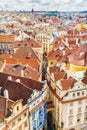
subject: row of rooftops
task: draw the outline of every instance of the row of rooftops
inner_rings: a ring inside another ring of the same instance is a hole
[[[58,86],[61,90],[62,91],[66,91],[73,88],[75,83],[79,81],[81,80],[79,80],[74,78],[68,71],[68,74],[66,70],[65,72],[62,68],[61,70],[60,67],[54,66],[55,67],[50,67],[49,70],[48,74],[50,74],[50,76],[48,77],[50,77],[52,81],[56,83],[57,86],[58,84]],[[84,77],[81,81],[81,83],[85,85],[86,87],[87,82],[87,78],[86,74],[87,76],[87,72],[86,70]]]
[[[2,50],[7,49],[5,50],[9,49],[10,45],[13,45],[14,51],[14,53],[12,54],[4,54],[0,55],[0,79],[0,94],[3,96],[1,97],[0,95],[0,104],[3,108],[2,114],[0,114],[4,117],[0,117],[0,119],[2,118],[6,118],[6,114],[5,116],[7,110],[5,109],[6,101],[8,101],[10,105],[10,106],[7,107],[10,109],[11,105],[12,105],[17,101],[22,99],[23,101],[23,105],[27,104],[28,99],[34,100],[41,95],[42,95],[44,87],[44,84],[37,80],[41,80],[40,74],[41,76],[42,52],[42,44],[33,37],[31,35],[32,32],[27,31],[29,27],[29,30],[33,25],[34,27],[34,22],[29,19],[29,17],[26,18],[26,17],[19,14],[19,16],[15,15],[11,17],[10,16],[4,17],[3,15],[0,19],[1,23],[0,24],[0,46]],[[1,99],[3,102],[1,105]],[[37,94],[34,96],[35,92]]]
[[[74,85],[80,81],[81,81],[82,86],[86,86],[87,82],[87,75],[86,77],[87,71],[87,45],[86,47],[87,39],[87,33],[86,35],[87,29],[84,29],[83,32],[85,33],[80,33],[80,31],[77,31],[73,29],[71,30],[69,30],[67,34],[61,35],[57,38],[55,40],[52,44],[53,46],[52,50],[48,53],[47,57],[48,61],[48,75],[47,77],[48,81],[54,82],[55,86],[54,89],[52,88],[53,84],[51,84],[50,89],[53,89],[52,91],[54,91],[56,88],[58,85],[58,87],[62,92],[66,91],[70,91],[70,89],[74,88]],[[85,44],[82,44],[82,42],[83,40]],[[77,89],[78,88],[74,89],[77,90]],[[53,63],[54,61],[54,65]]]
[[[32,93],[34,89],[35,90],[41,91],[43,87],[43,83],[42,83],[38,81],[32,80],[34,79],[24,78],[24,77],[9,75],[11,74],[0,73],[0,80],[1,78],[0,82],[0,86],[2,87],[1,91],[1,95],[4,96],[4,91],[5,89],[8,90],[8,95],[9,99],[13,100],[14,101],[18,100],[19,99],[23,99],[23,104],[26,104],[28,99],[28,97],[29,99]]]

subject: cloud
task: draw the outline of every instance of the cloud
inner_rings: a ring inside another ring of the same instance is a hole
[[[4,0],[0,0],[0,9],[3,10],[1,9],[6,10],[31,10],[33,8],[36,10],[48,10],[46,11],[50,10],[48,11],[52,10],[65,11],[76,11],[87,10],[86,4],[87,6],[87,0],[17,0],[11,1],[13,0],[6,0],[8,1]]]

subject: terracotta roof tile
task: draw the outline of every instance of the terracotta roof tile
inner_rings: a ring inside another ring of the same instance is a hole
[[[64,79],[66,80],[61,80],[62,88],[63,91],[65,91],[73,87],[73,86],[75,82],[75,80],[73,79]]]
[[[7,81],[9,76],[11,76],[12,80],[15,81],[16,79],[20,79],[20,82],[30,88],[34,89],[41,90],[42,88],[43,83],[40,82],[32,79],[18,76],[14,76],[9,74],[0,73],[0,86],[3,86],[6,81]]]
[[[15,58],[11,58],[10,59],[11,55],[6,54],[8,55],[0,55],[0,59],[2,60],[6,60],[6,64],[16,65],[14,64],[27,65],[28,63],[29,66],[38,71],[39,65],[40,64],[37,59],[29,59]]]
[[[69,56],[69,62],[76,65],[82,66],[86,66],[87,64],[87,46],[80,46],[77,51],[73,53],[73,54]]]
[[[57,60],[57,59],[61,54],[62,56],[62,52],[58,49],[57,50],[53,50],[49,53],[48,54],[47,59],[50,60]]]
[[[27,65],[26,67],[26,65],[24,66],[17,64],[13,65],[6,65],[3,71],[3,73],[8,74],[15,75],[16,76],[20,76],[28,78],[31,78],[35,80],[38,80],[39,76],[39,73],[32,68]]]
[[[38,58],[38,53],[39,55],[38,51],[36,55],[36,51],[34,50],[30,47],[20,47],[17,51],[13,56],[12,58],[21,58],[28,59],[32,58],[33,59],[37,59],[39,62],[41,60],[39,56]]]
[[[10,99],[14,101],[16,101],[20,99],[23,99],[23,102],[24,104],[27,103],[27,99],[29,98],[32,93],[32,90],[27,87],[24,85],[20,83],[13,81],[7,80],[7,81],[3,86],[2,91],[4,94],[4,90],[7,89],[8,90],[9,98]]]
[[[4,63],[4,61],[0,61],[0,69],[3,67]]]
[[[49,70],[50,70],[50,74],[53,73],[54,73],[59,71],[59,67],[55,66],[54,67],[50,67]]]
[[[54,75],[55,81],[66,78],[66,75],[68,75],[64,72],[58,71],[60,72],[54,73]]]
[[[15,39],[15,35],[0,35],[0,43],[3,42],[9,42],[13,43]]]
[[[16,48],[28,46],[28,47],[31,46],[33,48],[41,48],[42,46],[42,44],[35,39],[33,38],[27,38],[22,41],[15,41],[14,46]]]

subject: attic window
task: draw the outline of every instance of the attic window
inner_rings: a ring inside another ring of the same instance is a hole
[[[28,116],[27,115],[26,111],[24,114],[24,117]]]
[[[2,110],[2,105],[0,105],[0,110]]]
[[[20,66],[21,65],[17,64],[12,67],[16,68]]]
[[[21,46],[21,44],[18,44],[18,46]]]
[[[53,62],[50,63],[53,64]]]
[[[19,67],[21,66],[19,64],[15,64],[17,65],[14,65],[12,70],[14,71]]]
[[[60,56],[58,55],[54,56],[56,57]]]
[[[19,111],[19,106],[17,106],[17,111]]]
[[[27,46],[27,43],[24,45]]]
[[[34,46],[34,43],[32,43],[32,46]]]

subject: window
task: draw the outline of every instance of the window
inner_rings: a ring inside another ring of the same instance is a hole
[[[53,64],[53,62],[50,63]]]
[[[84,120],[87,121],[87,114],[85,115],[84,116]]]
[[[27,127],[27,121],[24,122],[24,127]]]
[[[69,125],[72,125],[73,123],[73,118],[71,116],[69,119]]]
[[[54,56],[57,58],[59,55]]]
[[[70,106],[73,106],[73,103],[70,103]]]
[[[82,91],[82,95],[84,95],[84,91]]]
[[[18,122],[21,121],[21,116],[19,119],[18,117]]]
[[[25,111],[24,116],[25,118],[27,115]]]
[[[12,127],[16,126],[15,125],[15,122],[13,122]]]
[[[19,110],[19,106],[17,106],[17,112]]]
[[[73,110],[70,110],[69,113],[72,114],[73,114]]]
[[[32,43],[32,47],[33,46],[36,44]]]
[[[75,93],[73,93],[73,97],[75,97]]]
[[[27,43],[24,45],[27,46]]]
[[[85,108],[85,111],[87,111],[87,105]]]
[[[80,122],[80,119],[77,119],[77,123]]]
[[[81,112],[81,108],[78,108],[78,112]]]
[[[18,45],[19,46],[21,46],[20,42]]]
[[[80,96],[80,92],[79,93],[78,91],[77,96]]]
[[[33,112],[32,115],[32,120],[36,119],[35,118],[35,112]]]
[[[82,104],[82,103],[81,99],[79,102],[78,100],[78,104]]]
[[[2,105],[0,105],[0,110],[2,110]]]

